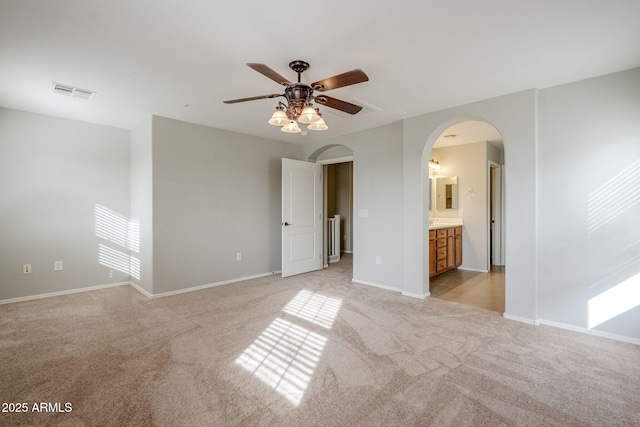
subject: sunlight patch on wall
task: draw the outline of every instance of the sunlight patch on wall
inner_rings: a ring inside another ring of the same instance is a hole
[[[588,196],[588,229],[589,233],[593,233],[640,202],[640,160],[638,160],[606,182]]]
[[[123,216],[98,204],[95,204],[95,235],[106,240],[139,253],[140,237],[140,226],[139,221],[130,220]]]
[[[295,405],[298,406],[311,379],[326,343],[327,338],[278,317],[267,328],[236,360],[238,364],[261,380]]]
[[[102,265],[130,275],[136,279],[140,279],[140,260],[122,252],[104,245],[99,243],[98,261]]]
[[[130,252],[140,253],[140,222],[136,220],[131,220],[99,204],[95,204],[94,211],[95,235],[115,245],[120,246],[122,250],[112,248],[103,244],[99,244],[98,262],[102,265],[130,275],[136,279],[140,280],[140,259],[130,255]]]
[[[330,329],[340,309],[343,300],[328,297],[305,290],[301,290],[287,305],[283,311],[287,313],[325,328]]]
[[[588,327],[592,328],[636,307],[640,306],[640,273],[639,273],[622,282],[593,298],[588,301]]]

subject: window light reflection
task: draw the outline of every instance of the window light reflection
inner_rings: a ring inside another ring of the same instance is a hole
[[[593,298],[588,301],[588,327],[592,328],[634,308],[640,306],[640,273],[639,273],[622,282]]]
[[[327,338],[278,317],[267,328],[236,360],[238,364],[261,380],[287,399],[296,406],[300,403],[324,348]]]
[[[99,264],[130,275],[136,279],[140,279],[140,260],[122,252],[101,244],[99,244],[98,260]]]
[[[342,300],[325,296],[306,290],[301,290],[287,305],[283,311],[288,314],[292,315],[315,324],[322,327],[329,329],[331,328],[342,304]]]

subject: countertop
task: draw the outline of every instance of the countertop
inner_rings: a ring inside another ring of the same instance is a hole
[[[445,222],[435,222],[437,223],[429,224],[429,227],[428,225],[429,230],[433,230],[452,227],[463,226],[463,222],[453,222],[449,223]]]

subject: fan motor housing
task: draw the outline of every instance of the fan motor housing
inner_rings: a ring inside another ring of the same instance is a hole
[[[306,104],[312,102],[313,98],[313,89],[308,85],[300,83],[298,83],[288,86],[285,90],[285,96],[288,102],[289,107],[294,110],[297,116],[299,116]]]

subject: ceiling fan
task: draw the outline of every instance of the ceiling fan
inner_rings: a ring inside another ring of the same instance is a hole
[[[307,124],[307,128],[311,130],[324,130],[328,129],[317,108],[313,107],[313,100],[318,104],[343,111],[350,114],[355,114],[362,110],[361,106],[344,101],[325,95],[314,95],[315,91],[322,92],[368,81],[368,76],[360,69],[356,69],[315,82],[309,85],[301,82],[301,74],[310,68],[309,63],[301,60],[294,60],[288,66],[298,74],[297,82],[293,83],[266,65],[257,63],[247,63],[246,65],[285,87],[284,94],[272,94],[224,101],[225,104],[231,104],[262,99],[282,97],[286,98],[287,103],[279,102],[268,124],[282,127],[282,131],[288,133],[297,133],[301,132],[297,122]]]

